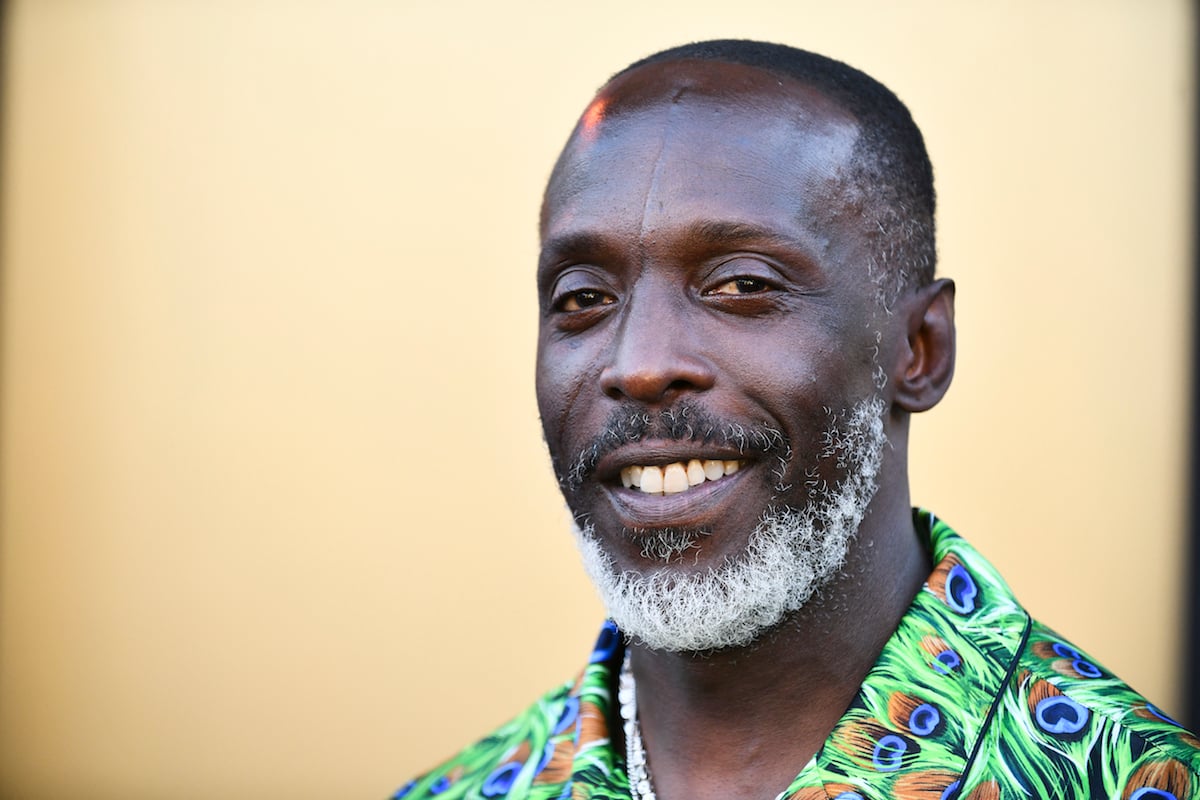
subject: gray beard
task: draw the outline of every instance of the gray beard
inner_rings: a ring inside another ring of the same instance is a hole
[[[769,507],[752,533],[745,551],[719,565],[691,573],[665,567],[647,573],[619,572],[591,526],[574,529],[585,567],[610,615],[623,632],[652,649],[673,652],[699,652],[745,647],[782,622],[785,616],[802,608],[818,589],[840,573],[849,546],[878,487],[878,475],[886,439],[883,429],[884,402],[877,396],[861,402],[835,420],[825,434],[821,462],[836,465],[845,477],[833,485],[815,488],[806,507]],[[668,531],[664,543],[644,545],[644,554],[671,560],[690,547],[699,533]]]

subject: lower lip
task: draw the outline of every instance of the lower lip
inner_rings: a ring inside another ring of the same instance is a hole
[[[669,494],[645,493],[636,488],[605,487],[624,526],[628,528],[695,528],[702,527],[713,521],[719,512],[727,510],[729,499],[725,497],[751,471],[752,466],[746,465],[732,475],[728,475],[716,481],[707,481],[684,492]]]

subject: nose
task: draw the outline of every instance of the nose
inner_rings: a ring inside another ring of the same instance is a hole
[[[710,389],[716,380],[712,363],[701,351],[699,333],[690,326],[686,308],[645,297],[635,297],[625,309],[623,317],[616,330],[608,363],[600,372],[600,385],[603,392],[614,400],[629,399],[646,404],[668,404],[682,394]]]

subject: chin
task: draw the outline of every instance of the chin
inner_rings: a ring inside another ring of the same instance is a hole
[[[650,649],[672,652],[703,652],[746,647],[783,622],[788,615],[802,609],[819,589],[839,574],[851,543],[877,490],[879,469],[886,440],[882,423],[883,402],[875,397],[851,408],[829,429],[827,452],[821,456],[842,466],[840,479],[817,493],[803,507],[771,506],[761,517],[740,551],[711,566],[688,566],[686,555],[704,535],[703,530],[675,529],[639,536],[638,541],[652,543],[643,561],[653,567],[645,570],[620,569],[610,550],[591,525],[574,529],[585,567],[609,613],[624,633]]]

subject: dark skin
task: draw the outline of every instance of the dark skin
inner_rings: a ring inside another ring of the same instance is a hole
[[[538,282],[542,310],[536,387],[547,441],[558,468],[570,462],[616,408],[637,408],[653,415],[685,400],[722,420],[769,425],[784,432],[792,446],[782,482],[769,473],[779,465],[751,458],[738,473],[678,495],[649,495],[620,485],[621,467],[737,457],[719,444],[651,438],[624,444],[566,497],[577,518],[591,522],[619,570],[705,570],[739,554],[765,508],[782,503],[804,506],[806,473],[831,482],[843,477],[817,457],[831,409],[846,409],[878,392],[884,401],[885,448],[878,487],[841,570],[810,602],[749,646],[702,654],[664,652],[631,643],[642,727],[658,798],[772,798],[782,791],[828,736],[932,567],[912,525],[906,463],[908,416],[937,404],[950,383],[954,362],[953,284],[944,280],[906,291],[885,311],[866,268],[873,244],[862,197],[846,180],[859,127],[851,115],[808,86],[758,69],[710,61],[677,61],[643,67],[606,85],[582,119],[546,192]],[[649,562],[628,529],[699,528],[711,533],[677,563]]]

